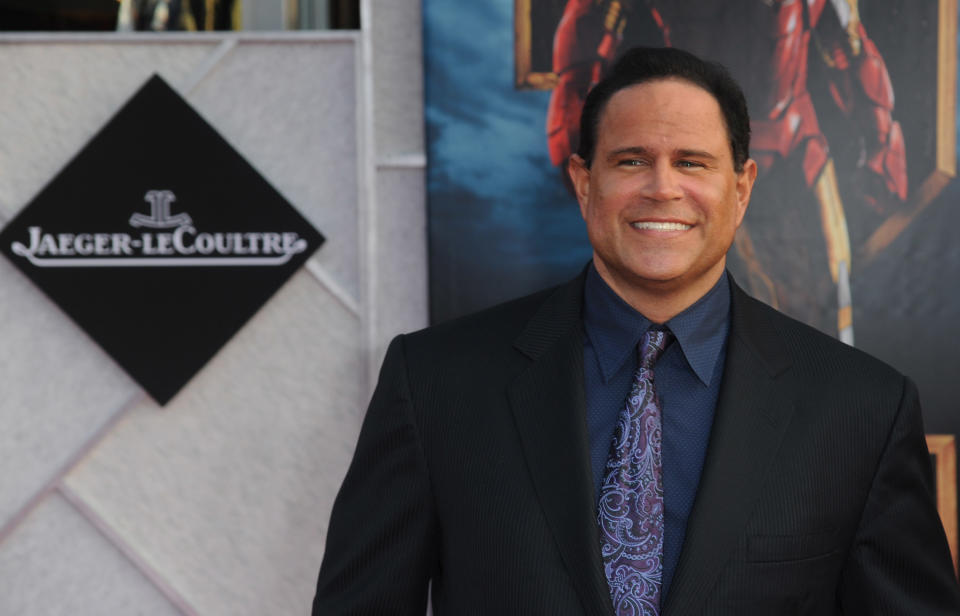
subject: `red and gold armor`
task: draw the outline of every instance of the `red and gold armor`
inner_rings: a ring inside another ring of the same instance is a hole
[[[904,140],[899,123],[893,117],[894,93],[884,60],[862,25],[856,0],[744,0],[731,9],[731,3],[642,0],[569,0],[554,37],[553,68],[558,80],[550,100],[547,117],[548,148],[553,165],[564,166],[578,143],[580,111],[589,88],[601,78],[623,47],[640,43],[674,45],[729,66],[744,88],[753,120],[751,150],[762,174],[788,158],[800,161],[803,177],[819,205],[819,216],[826,243],[831,278],[839,289],[838,331],[843,339],[853,341],[849,302],[850,241],[829,143],[821,129],[815,104],[808,89],[808,61],[822,62],[831,104],[855,127],[863,147],[857,172],[862,176],[863,200],[880,215],[905,202],[908,188]],[[632,20],[652,21],[662,40],[632,40],[630,27]],[[742,31],[742,37],[725,40],[718,48],[716,32]],[[749,71],[737,75],[737,67],[749,66]]]

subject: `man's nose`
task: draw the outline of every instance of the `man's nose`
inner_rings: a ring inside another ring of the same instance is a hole
[[[663,164],[657,164],[652,167],[647,175],[647,181],[644,187],[644,196],[652,200],[659,201],[667,201],[679,198],[683,195],[679,182],[679,171],[669,164],[665,163]]]

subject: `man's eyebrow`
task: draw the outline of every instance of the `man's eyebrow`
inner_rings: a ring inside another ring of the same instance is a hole
[[[676,155],[682,158],[698,158],[714,160],[718,157],[708,151],[688,149],[680,149],[675,151]]]
[[[616,149],[609,152],[607,156],[607,160],[612,160],[624,155],[630,155],[641,156],[650,154],[650,150],[643,146],[631,146]],[[717,156],[707,151],[692,149],[678,149],[673,152],[675,157],[684,158],[698,158],[703,159],[716,160]]]
[[[615,149],[608,153],[607,158],[609,161],[624,155],[637,155],[637,156],[649,154],[649,149],[642,146],[632,146]]]

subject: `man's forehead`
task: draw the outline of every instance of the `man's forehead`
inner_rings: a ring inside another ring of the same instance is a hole
[[[601,110],[601,121],[615,101],[622,102],[625,98],[635,95],[640,91],[661,92],[668,89],[660,86],[673,86],[677,85],[696,90],[685,95],[683,102],[698,97],[698,93],[702,95],[701,102],[709,99],[718,113],[718,119],[722,121],[722,111],[721,106],[715,95],[700,84],[684,78],[671,76],[672,77],[660,77],[631,84],[619,89],[611,95],[607,102]],[[682,109],[683,104],[677,106]]]
[[[665,93],[668,89],[657,87],[667,85],[681,85],[693,90],[685,93],[673,92],[682,95],[680,99],[670,105],[670,109],[682,111],[699,106],[702,113],[705,105],[709,112],[701,115],[708,123],[715,124],[725,140],[729,140],[731,136],[721,105],[714,94],[699,84],[684,78],[672,76],[647,80],[626,86],[616,91],[607,101],[601,111],[598,121],[597,142],[612,140],[625,136],[620,133],[624,122],[628,123],[642,114],[644,110],[634,103],[633,108],[627,106],[627,100],[645,91],[657,96]],[[612,107],[616,110],[616,114],[609,113]],[[616,118],[610,117],[615,114]]]

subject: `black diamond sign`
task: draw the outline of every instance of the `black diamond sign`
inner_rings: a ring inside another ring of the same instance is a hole
[[[152,77],[70,163],[0,233],[0,250],[90,335],[161,405],[169,401],[307,259],[325,240],[260,174],[158,76]]]

